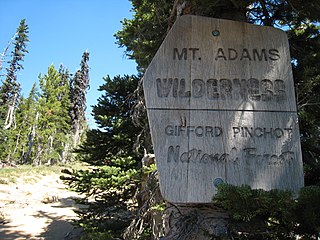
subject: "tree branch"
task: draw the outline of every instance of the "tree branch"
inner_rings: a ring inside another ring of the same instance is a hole
[[[6,57],[7,51],[8,51],[10,46],[11,46],[14,41],[16,36],[17,36],[18,32],[16,32],[12,38],[10,40],[4,50],[2,54],[1,52],[0,63],[0,72],[2,69],[2,64],[5,60],[5,55]]]
[[[259,0],[259,2],[262,8],[263,14],[265,18],[265,21],[262,21],[266,24],[264,25],[271,26],[272,26],[272,21],[269,15],[268,10],[264,1],[265,0]]]

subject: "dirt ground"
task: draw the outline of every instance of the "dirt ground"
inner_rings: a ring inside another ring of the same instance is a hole
[[[18,240],[22,239],[39,240],[73,240],[80,239],[82,230],[72,225],[72,221],[77,218],[73,210],[80,207],[75,204],[74,198],[79,197],[76,193],[66,190],[63,182],[59,179],[59,175],[54,173],[42,177],[38,180],[32,183],[25,183],[25,180],[18,179],[16,183],[4,184],[0,184],[0,240]]]

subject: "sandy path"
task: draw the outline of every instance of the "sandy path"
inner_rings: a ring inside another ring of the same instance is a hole
[[[76,219],[76,215],[73,210],[78,207],[72,198],[78,197],[76,193],[66,190],[65,186],[59,178],[59,174],[51,174],[40,178],[37,182],[30,184],[26,184],[24,180],[19,180],[14,184],[0,184],[0,212],[4,217],[4,221],[0,222],[0,240],[7,240],[30,239],[37,240],[44,239],[49,240],[80,239],[81,230],[75,228],[72,224],[72,219]]]

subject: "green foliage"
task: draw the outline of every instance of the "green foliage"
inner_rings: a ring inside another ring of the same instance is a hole
[[[309,186],[302,189],[301,189],[299,198],[297,204],[296,209],[297,207],[297,212],[299,224],[298,232],[301,234],[307,233],[311,236],[317,235],[317,233],[319,237],[320,233],[320,187],[318,186]]]
[[[12,51],[12,59],[6,68],[7,73],[4,80],[0,88],[0,161],[7,163],[40,165],[43,163],[51,164],[61,162],[66,162],[72,160],[72,141],[75,136],[80,134],[85,125],[84,111],[86,107],[85,97],[88,84],[88,79],[89,69],[87,63],[89,53],[85,52],[83,60],[81,64],[81,71],[78,71],[73,82],[71,82],[69,72],[61,66],[58,72],[53,65],[49,67],[47,74],[39,76],[40,86],[40,92],[34,84],[28,97],[20,96],[20,84],[17,80],[17,72],[23,68],[22,63],[26,52],[26,45],[28,41],[28,26],[25,20],[22,20],[12,41],[14,47]],[[77,120],[81,129],[72,133],[74,123],[71,112],[75,112],[75,107],[79,110],[76,114],[81,113],[81,121]],[[1,61],[0,70],[2,70],[2,65],[6,51],[1,57]],[[77,143],[81,140],[78,136]],[[70,82],[73,84],[70,88]]]
[[[36,136],[37,156],[35,158],[35,163],[39,164],[40,159],[44,159],[50,163],[56,163],[62,161],[66,161],[67,156],[64,154],[66,146],[71,145],[70,141],[71,121],[69,113],[70,102],[69,87],[69,82],[64,80],[52,64],[48,69],[48,73],[43,76],[39,75],[40,87],[40,93],[37,111],[38,111],[39,115],[37,122],[38,133]]]
[[[160,212],[162,213],[164,212],[166,208],[166,204],[163,202],[164,203],[160,203],[155,205],[150,208],[152,211]]]
[[[124,19],[122,22],[123,29],[115,34],[115,36],[120,47],[126,47],[126,54],[130,59],[134,59],[138,65],[138,69],[143,72],[151,61],[161,43],[165,38],[168,25],[167,19],[169,15],[173,4],[172,1],[164,0],[157,1],[139,0],[131,0],[134,14],[133,19]]]
[[[296,87],[299,119],[301,136],[301,140],[305,172],[305,181],[307,185],[320,185],[320,178],[319,174],[320,166],[320,123],[319,119],[320,113],[320,96],[319,92],[320,88],[320,35],[319,26],[310,23],[308,24],[301,24],[289,31],[288,32],[290,38],[291,54],[294,60],[293,70]]]
[[[135,100],[132,95],[137,86],[138,78],[134,76],[127,75],[123,77],[117,76],[112,79],[108,76],[104,78],[105,83],[98,89],[104,93],[98,100],[98,104],[93,107],[94,118],[100,129],[88,130],[86,139],[77,151],[80,160],[95,166],[92,170],[67,172],[63,178],[72,190],[76,191],[86,196],[79,202],[88,204],[89,207],[78,212],[80,219],[77,223],[83,227],[89,235],[94,237],[107,236],[106,239],[113,239],[110,237],[119,237],[132,220],[137,209],[137,204],[134,198],[139,186],[141,172],[139,160],[139,156],[134,149],[135,141],[141,130],[140,128],[134,126],[131,120],[131,108]]]
[[[248,186],[236,186],[225,184],[218,186],[218,193],[214,198],[214,203],[226,210],[230,213],[231,223],[231,234],[236,239],[296,239],[297,235],[312,239],[315,239],[320,233],[320,187],[316,186],[311,186],[303,188],[300,193],[299,197],[295,200],[290,192],[277,190],[266,191],[259,189],[252,189]]]
[[[157,168],[155,163],[152,163],[154,164],[150,164],[149,166],[143,166],[143,173],[147,175],[157,171]]]
[[[297,90],[303,153],[306,175],[306,184],[311,185],[319,185],[320,155],[319,131],[320,127],[319,116],[319,53],[320,49],[319,34],[320,6],[317,0],[302,2],[298,0],[244,0],[198,0],[182,1],[162,0],[158,1],[142,0],[131,0],[133,15],[133,19],[123,19],[122,24],[122,30],[118,31],[115,36],[120,47],[125,47],[127,56],[137,62],[139,75],[143,74],[169,30],[177,18],[176,4],[186,2],[185,7],[180,14],[194,14],[203,16],[245,21],[256,24],[280,27],[287,30],[290,44],[295,85]],[[94,116],[100,129],[88,131],[86,142],[80,148],[81,160],[97,166],[108,165],[104,167],[98,167],[90,171],[69,173],[71,178],[66,179],[75,190],[97,198],[90,203],[89,210],[81,216],[80,222],[88,231],[95,232],[111,230],[112,236],[119,236],[132,217],[128,205],[133,195],[127,194],[121,198],[117,193],[124,193],[122,184],[130,183],[131,173],[123,170],[126,164],[115,165],[115,160],[129,157],[137,158],[133,149],[136,138],[140,136],[141,130],[134,127],[130,119],[132,112],[130,107],[134,105],[144,106],[141,85],[137,83],[139,78],[126,76],[122,78],[118,76],[113,79],[105,78],[106,83],[100,88],[105,93],[94,108]],[[301,191],[299,199],[294,200],[290,192],[273,190],[269,192],[261,190],[253,190],[246,186],[238,187],[225,185],[220,187],[215,203],[231,212],[232,224],[232,233],[235,239],[295,239],[297,234],[306,238],[313,239],[318,233],[319,224],[316,219],[319,219],[318,200],[319,187],[305,188]],[[131,98],[127,97],[134,92],[141,96]],[[136,161],[133,168],[137,170],[139,165]],[[305,214],[300,214],[301,209],[306,209]],[[103,185],[107,185],[111,190],[104,189]],[[151,146],[151,140],[145,144]],[[150,173],[152,169],[143,169]],[[147,125],[144,130],[149,131]],[[105,176],[110,179],[104,181]],[[102,179],[91,180],[97,177]],[[154,206],[155,211],[159,206]]]
[[[29,31],[28,30],[29,28],[27,24],[25,19],[21,20],[14,39],[14,47],[11,53],[12,59],[9,63],[9,66],[6,68],[7,72],[5,80],[2,85],[0,89],[0,97],[1,105],[6,105],[13,102],[16,94],[19,94],[20,90],[20,86],[17,80],[17,72],[22,69],[23,69],[23,65],[21,63],[24,59],[25,53],[28,53],[26,46],[29,41],[28,36]]]
[[[20,137],[20,133],[14,129],[14,122],[16,109],[18,105],[19,101],[20,91],[20,84],[17,80],[17,74],[19,70],[23,69],[23,65],[21,63],[24,59],[25,53],[28,52],[26,48],[27,42],[29,42],[28,35],[28,26],[24,18],[20,23],[13,40],[13,49],[11,53],[12,60],[8,62],[9,66],[6,69],[5,79],[2,83],[0,90],[0,160],[5,161],[10,161],[11,155],[15,153],[17,147],[17,143]],[[0,69],[2,71],[2,61]]]
[[[138,156],[134,148],[136,139],[142,129],[133,125],[131,118],[131,108],[135,100],[131,95],[137,86],[138,82],[138,78],[134,76],[129,76],[127,75],[123,77],[117,76],[112,79],[108,76],[104,78],[105,83],[98,89],[104,93],[98,100],[98,104],[93,107],[93,114],[99,129],[94,129],[87,132],[86,140],[77,151],[82,162],[83,161],[95,165],[99,165],[110,164],[109,159],[113,158],[113,156],[131,156],[136,157]]]
[[[85,197],[78,202],[87,204],[88,208],[77,211],[80,218],[78,224],[84,228],[89,233],[93,233],[97,234],[100,232],[104,237],[105,231],[115,237],[120,235],[129,224],[134,216],[136,205],[132,200],[138,186],[140,173],[136,166],[136,162],[130,157],[115,157],[110,160],[110,164],[106,166],[97,167],[90,170],[67,171],[62,171],[66,174],[61,178],[66,181],[70,188],[79,193],[85,194]]]
[[[75,147],[79,144],[84,131],[86,126],[85,112],[86,108],[86,92],[89,85],[89,67],[87,62],[89,61],[89,52],[85,51],[82,56],[81,64],[81,69],[76,72],[74,78],[70,80],[70,104],[71,102],[70,110],[70,114],[72,122],[73,138],[73,146]],[[68,76],[68,74],[64,74]]]
[[[29,94],[28,98],[21,98],[19,106],[17,110],[17,114],[16,118],[17,124],[20,127],[16,129],[20,132],[20,148],[16,151],[14,156],[11,156],[11,159],[17,159],[19,163],[23,164],[32,163],[31,159],[36,154],[32,151],[32,147],[35,135],[35,131],[37,120],[37,116],[38,112],[37,109],[37,105],[39,94],[36,83],[34,84]]]

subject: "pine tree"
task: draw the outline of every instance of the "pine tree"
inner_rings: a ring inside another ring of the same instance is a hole
[[[36,143],[37,147],[35,159],[35,164],[41,164],[41,160],[51,164],[63,161],[63,162],[68,160],[68,158],[65,154],[66,144],[70,144],[71,138],[70,134],[71,129],[70,124],[71,120],[69,114],[70,101],[69,96],[69,83],[64,80],[52,64],[48,69],[48,73],[43,76],[39,75],[40,87],[40,93],[38,106],[38,110],[39,115],[37,125],[38,133],[36,137]]]
[[[4,80],[0,89],[1,118],[4,120],[3,127],[5,130],[11,127],[13,121],[15,108],[17,104],[20,93],[20,85],[17,80],[17,72],[23,68],[23,66],[20,62],[24,60],[25,53],[29,53],[26,48],[26,45],[28,41],[28,26],[24,18],[20,23],[19,27],[18,27],[16,36],[14,40],[14,48],[12,52],[12,59],[9,63],[9,66],[6,68],[7,72],[5,80]]]
[[[285,0],[250,0],[246,1],[234,0],[219,0],[215,1],[205,0],[174,1],[164,0],[160,1],[138,0],[132,0],[134,14],[132,19],[123,21],[123,28],[116,35],[119,45],[126,48],[126,55],[137,62],[139,71],[143,74],[166,35],[175,21],[180,15],[189,14],[247,22],[260,25],[278,27],[286,30],[288,34],[291,53],[300,120],[300,129],[302,137],[302,145],[306,184],[320,184],[319,174],[320,164],[320,141],[319,134],[320,124],[319,120],[320,100],[319,96],[320,83],[319,79],[320,35],[319,29],[320,15],[320,3],[316,0],[305,2],[294,0],[289,1]],[[265,239],[273,239],[274,234],[282,228],[287,227],[288,235],[293,234],[295,227],[291,228],[276,218],[280,223],[270,230]],[[181,213],[185,215],[178,224],[180,229],[185,232],[190,230],[185,223],[189,221],[196,221],[197,216]],[[310,208],[315,210],[314,215],[319,217],[319,211],[315,206],[320,203],[309,202]],[[320,231],[313,228],[309,233],[304,231],[305,237],[314,230],[313,234]],[[253,235],[251,239],[262,239],[260,235]],[[176,239],[186,237],[181,235],[171,238]],[[200,232],[196,232],[196,237],[201,238]],[[266,216],[269,220],[273,218],[272,214]],[[139,101],[143,103],[143,96],[141,96]],[[281,207],[279,202],[277,210]],[[288,239],[284,237],[284,232],[281,238]],[[290,208],[284,210],[290,212]]]
[[[19,125],[22,132],[22,138],[20,146],[20,151],[19,155],[21,164],[32,164],[32,159],[35,155],[34,142],[36,137],[37,131],[37,122],[39,117],[38,106],[38,100],[39,94],[36,83],[31,88],[28,98],[22,99],[19,105],[19,110],[17,115],[17,119],[18,119],[20,123]]]
[[[124,77],[116,76],[112,79],[108,76],[104,78],[105,83],[98,89],[104,94],[98,99],[98,104],[93,107],[93,116],[99,128],[90,130],[87,133],[86,141],[82,144],[77,152],[81,154],[82,161],[84,161],[94,165],[103,165],[108,164],[109,159],[115,156],[131,156],[135,158],[137,157],[134,149],[135,141],[141,130],[142,129],[134,126],[131,120],[131,108],[136,100],[132,98],[132,94],[138,83],[138,77],[125,75]]]
[[[33,142],[35,131],[36,112],[37,102],[37,89],[36,84],[34,84],[29,94],[28,98],[20,97],[19,104],[16,109],[15,118],[15,127],[10,128],[5,131],[7,138],[6,142],[1,145],[2,148],[4,148],[2,152],[2,159],[5,159],[7,162],[19,164],[32,163],[28,161],[30,160],[31,148]]]
[[[21,20],[21,21],[14,38],[12,42],[13,44],[13,49],[11,53],[12,59],[6,69],[7,72],[0,88],[0,155],[0,159],[3,161],[11,162],[12,154],[15,154],[18,147],[19,142],[20,138],[20,133],[16,131],[17,125],[15,113],[19,102],[20,96],[20,84],[17,80],[17,72],[23,68],[22,62],[27,51],[26,46],[28,41],[28,26],[26,23],[25,19]],[[1,63],[1,70],[2,68],[2,61]],[[2,57],[5,58],[4,54]],[[8,50],[7,48],[5,52]]]
[[[90,201],[88,208],[78,212],[80,219],[78,223],[91,233],[93,240],[99,236],[94,233],[102,232],[106,229],[110,229],[112,233],[106,233],[104,237],[120,236],[133,218],[136,209],[135,202],[131,201],[136,192],[140,175],[139,169],[141,165],[139,159],[142,157],[134,151],[135,142],[142,128],[134,126],[131,120],[131,108],[135,100],[132,94],[137,85],[139,78],[126,75],[122,77],[118,76],[111,78],[108,76],[104,78],[105,83],[98,90],[102,92],[97,105],[93,106],[93,114],[99,129],[92,129],[87,132],[87,136],[85,140],[77,151],[79,157],[81,161],[88,163],[92,166],[91,170],[85,171],[81,170],[72,172],[66,171],[64,178],[69,186],[80,193],[84,193],[86,197],[80,200],[81,203],[88,203],[88,198],[94,198],[96,201]]]
[[[89,67],[87,62],[89,61],[89,52],[85,51],[82,56],[81,65],[80,63],[81,68],[76,72],[74,77],[70,83],[71,108],[70,110],[72,122],[72,127],[74,136],[73,137],[73,146],[76,147],[80,142],[81,137],[85,129],[85,125],[86,121],[85,117],[86,105],[86,92],[89,85]]]
[[[143,74],[170,28],[179,16],[185,14],[190,14],[248,22],[261,25],[279,27],[287,30],[290,44],[294,77],[297,91],[304,160],[307,184],[319,184],[319,131],[320,127],[319,118],[319,38],[320,6],[318,0],[305,1],[293,0],[243,0],[192,0],[188,1],[178,0],[173,1],[169,0],[152,1],[148,0],[131,0],[134,14],[132,19],[125,19],[122,23],[122,29],[115,35],[121,47],[125,47],[127,56],[138,63],[139,77]],[[246,187],[229,191],[221,189],[219,198],[229,200],[230,205],[224,207],[236,217],[243,220],[248,217],[248,212],[242,212],[245,206],[253,216],[259,216],[251,221],[244,221],[245,228],[236,228],[232,237],[236,239],[292,239],[299,235],[309,239],[315,239],[319,232],[318,221],[320,214],[319,207],[319,186],[303,188],[298,201],[293,201],[290,193],[273,191],[273,192],[252,191]],[[85,160],[96,165],[103,163],[113,164],[113,161],[104,161],[116,156],[118,152],[113,150],[114,145],[104,145],[113,135],[113,125],[108,125],[110,119],[116,124],[118,119],[95,111],[95,115],[107,133],[109,129],[112,134],[101,134],[100,130],[91,131],[93,137],[88,137],[87,146],[83,150]],[[215,226],[206,226],[209,228],[199,229],[197,224],[204,219],[197,215],[199,208],[187,215],[180,211],[179,206],[174,205],[181,220],[176,225],[181,231],[181,235],[169,239],[216,239],[211,233]],[[96,194],[107,194],[105,189],[101,190],[106,175],[87,172],[77,172],[68,182],[80,192]],[[150,227],[154,221],[148,214],[153,212],[149,197],[137,215],[137,219],[132,226],[133,230],[130,239],[150,239],[153,237],[144,235],[151,232]],[[108,198],[109,202],[97,201],[96,204],[100,206],[99,210],[103,209],[103,205],[116,209],[117,203]],[[118,172],[108,169],[108,179],[117,179],[123,176],[123,171]],[[251,223],[257,225],[263,223],[263,232],[249,232]],[[87,220],[92,220],[97,213],[91,208],[92,212],[84,217],[82,223],[90,225]],[[135,105],[143,106],[143,96],[138,97],[134,96]],[[107,103],[117,92],[117,88],[109,92],[109,97],[103,102]],[[103,227],[92,224],[92,229],[102,231]],[[303,208],[307,209],[307,213],[301,214],[295,211]],[[110,187],[122,189],[114,182]],[[141,84],[138,85],[137,93],[141,93]],[[155,187],[143,191],[150,191],[151,196]],[[88,179],[100,175],[92,182]],[[101,113],[105,104],[101,101]],[[238,191],[242,192],[236,196],[232,194]],[[128,130],[122,129],[125,137]],[[102,224],[104,218],[99,218],[99,223]],[[148,140],[145,144],[152,145]],[[202,238],[205,233],[208,238]],[[194,238],[187,238],[193,234]],[[104,228],[104,231],[113,230]],[[114,149],[119,150],[118,145]]]

